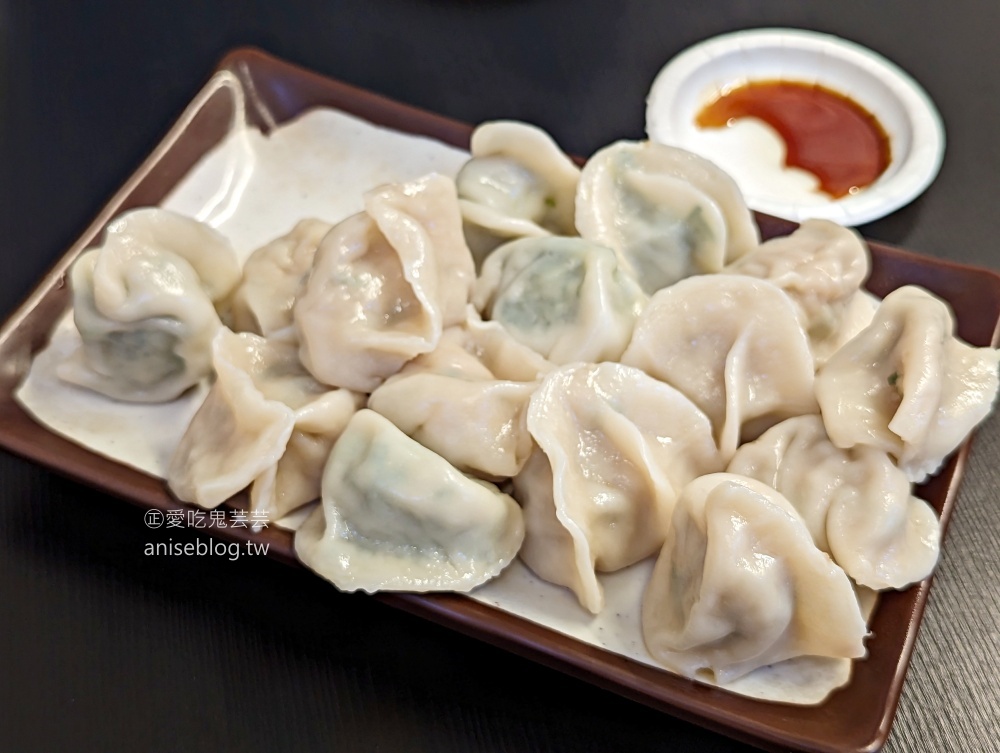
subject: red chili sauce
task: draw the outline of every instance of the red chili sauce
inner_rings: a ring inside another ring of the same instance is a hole
[[[787,147],[786,166],[801,168],[814,174],[819,180],[821,190],[834,198],[839,198],[872,184],[887,168],[891,159],[889,137],[873,115],[848,97],[819,85],[782,81],[762,81],[750,83],[727,92],[705,107],[695,118],[699,127],[724,127],[737,118],[756,117],[773,127],[781,136]]]

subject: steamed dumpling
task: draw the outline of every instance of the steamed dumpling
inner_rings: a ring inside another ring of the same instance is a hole
[[[800,513],[818,547],[830,554],[855,582],[873,589],[900,589],[929,575],[937,562],[940,544],[940,528],[936,514],[926,502],[912,495],[911,483],[884,450],[862,446],[846,450],[836,448],[826,435],[821,416],[813,415],[788,419],[738,449],[726,470],[759,480],[780,492]]]
[[[462,236],[454,182],[436,174],[417,181],[383,187],[365,194],[366,210],[341,222],[325,236],[316,252],[313,268],[292,312],[301,344],[300,357],[307,369],[321,382],[368,393],[415,356],[435,349],[443,328],[464,321],[474,275],[473,260]]]
[[[250,485],[254,520],[276,520],[319,496],[321,472],[334,441],[360,405],[361,397],[347,390],[330,388],[315,381],[299,364],[294,343],[270,341],[250,333],[235,334],[223,328],[213,342],[214,366],[218,377],[179,443],[166,474],[169,487],[179,499],[207,508],[214,508]]]
[[[333,226],[318,219],[300,220],[289,233],[274,240],[253,252],[244,264],[242,278],[229,303],[229,319],[234,330],[250,332],[267,337],[287,333],[293,326],[292,307],[296,297],[310,270],[319,244]]]
[[[757,248],[759,236],[756,224],[734,180],[714,164],[686,150],[650,142],[617,142],[595,153],[583,167],[576,200],[576,225],[581,237],[614,248],[624,266],[634,273],[649,294],[694,274],[718,272],[729,262]]]
[[[542,357],[513,340],[499,325],[471,320],[466,325],[447,329],[435,351],[417,357],[373,392],[367,406],[386,417],[409,436],[440,455],[460,470],[493,479],[510,478],[521,470],[534,444],[525,424],[527,404],[541,376],[553,367]]]
[[[540,578],[571,588],[584,608],[596,614],[603,606],[604,594],[595,572],[620,570],[650,555],[661,547],[678,492],[687,482],[701,474],[722,469],[724,463],[713,442],[708,418],[678,391],[633,368],[612,363],[567,365],[548,374],[528,405],[527,427],[538,446],[514,481],[515,493],[524,506],[526,536],[520,557]]]
[[[535,126],[514,121],[496,121],[480,124],[473,133],[470,146],[472,157],[462,168],[456,179],[467,239],[479,266],[488,253],[505,241],[523,237],[540,237],[552,233],[560,235],[575,234],[573,217],[576,188],[581,171],[559,148],[549,135]]]
[[[59,378],[115,399],[132,402],[163,402],[173,399],[208,375],[211,369],[211,340],[222,325],[214,305],[230,292],[239,279],[239,268],[232,246],[220,233],[195,220],[160,209],[140,209],[124,214],[108,226],[102,245],[81,255],[71,269],[70,281],[73,295],[74,321],[82,339],[82,348],[58,370]]]
[[[853,658],[864,657],[867,629],[853,587],[843,570],[815,546],[799,514],[777,491],[755,480],[719,472],[696,479],[683,489],[674,511],[672,523],[645,592],[642,611],[643,638],[651,655],[670,669],[688,677],[728,683],[760,667],[798,656]]]
[[[890,293],[880,305],[870,326],[837,351],[817,374],[816,392],[828,435],[839,448],[869,445],[890,453],[912,481],[919,482],[936,472],[947,457],[989,413],[997,394],[1000,353],[996,349],[971,347],[954,336],[955,322],[946,303],[917,286],[904,286]]]
[[[870,259],[867,245],[856,232],[828,220],[805,220],[791,235],[770,239],[729,265],[724,271],[768,280],[778,286],[793,300],[800,314],[815,356],[820,363],[869,323],[875,307],[870,303],[871,297],[860,288],[870,272]]]
[[[378,414],[368,409],[357,412],[334,447],[322,476],[322,503],[295,534],[295,548],[300,561],[344,591],[468,591],[500,573],[515,556],[523,538],[522,512],[514,500],[490,484],[465,476],[439,456],[415,442]]]
[[[814,368],[808,342],[790,298],[771,283],[743,276],[717,274],[691,277],[656,293],[638,321],[632,340],[620,361],[636,367],[680,390],[710,418],[722,456],[730,458],[741,440],[751,438],[785,417],[818,412],[814,396]]]
[[[617,360],[629,342],[635,322],[647,299],[638,284],[619,264],[612,250],[578,238],[549,237],[513,241],[496,250],[487,260],[475,289],[474,303],[486,318],[500,323],[520,342],[557,364],[585,361]]]
[[[125,212],[107,226],[102,249],[113,248],[126,256],[131,252],[168,252],[181,257],[193,268],[204,290],[213,303],[221,302],[236,286],[240,278],[240,267],[232,246],[228,239],[209,225],[175,212],[157,207],[143,207]]]

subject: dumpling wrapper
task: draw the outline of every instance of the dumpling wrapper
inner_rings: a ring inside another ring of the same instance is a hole
[[[158,207],[145,207],[128,211],[115,218],[106,228],[103,245],[124,249],[143,249],[157,252],[164,251],[180,256],[194,269],[207,295],[216,304],[225,299],[240,281],[240,266],[235,251],[227,238],[209,225],[176,212]]]
[[[121,401],[152,403],[172,400],[210,374],[211,364],[210,342],[221,326],[214,304],[228,294],[239,278],[239,266],[229,240],[205,224],[160,208],[143,208],[123,214],[108,225],[101,246],[79,256],[70,272],[75,322],[83,343],[57,371],[60,379]]]
[[[267,337],[287,332],[293,327],[292,306],[312,267],[317,248],[333,225],[317,219],[305,219],[298,222],[290,232],[255,250],[244,264],[241,281],[228,300],[227,318],[233,330],[239,332],[250,332]]]
[[[521,470],[534,445],[526,425],[527,404],[542,375],[552,369],[552,365],[532,350],[518,343],[498,324],[471,319],[464,326],[446,329],[436,349],[411,361],[370,395],[367,406],[386,417],[409,436],[440,455],[460,470],[493,480],[512,477]]]
[[[723,685],[757,668],[799,656],[858,658],[865,656],[866,625],[854,590],[844,571],[816,547],[804,523],[792,505],[775,490],[755,480],[719,472],[693,480],[683,491],[676,505],[671,526],[644,595],[642,617],[643,637],[652,657],[688,678],[709,678]]]
[[[484,265],[473,294],[473,303],[486,319],[501,323],[516,340],[531,348],[556,365],[582,361],[593,362],[617,360],[628,345],[637,318],[648,300],[636,280],[621,267],[613,251],[580,238],[549,237],[520,239],[506,244],[492,253]]]
[[[818,364],[822,363],[843,344],[870,323],[875,306],[864,304],[871,298],[861,287],[870,273],[870,255],[866,244],[858,233],[828,220],[805,220],[791,235],[768,240],[727,266],[725,273],[745,275],[772,282],[790,297],[798,309]]]
[[[179,499],[207,508],[215,507],[251,485],[251,508],[255,520],[275,521],[319,496],[321,471],[333,444],[361,403],[361,396],[348,390],[332,389],[315,381],[298,363],[295,344],[269,341],[250,333],[235,334],[222,328],[213,344],[214,362],[217,378],[180,442],[167,470],[167,484]]]
[[[552,233],[526,218],[506,216],[493,208],[461,197],[459,203],[463,218],[463,231],[478,271],[492,252],[505,243],[517,239],[531,237],[549,237]]]
[[[770,282],[737,275],[718,274],[690,277],[656,293],[637,322],[631,342],[620,362],[637,367],[680,390],[711,419],[719,448],[725,458],[730,458],[738,445],[786,417],[819,412],[813,392],[815,379],[814,364],[807,338],[790,298]]]
[[[456,179],[465,232],[478,269],[489,253],[502,243],[517,238],[575,234],[574,220],[575,196],[580,170],[547,133],[535,126],[515,121],[493,121],[480,124],[472,134],[470,148],[472,157],[461,169]]]
[[[322,502],[295,534],[295,550],[302,563],[344,591],[468,591],[498,575],[516,555],[524,536],[521,511],[516,502],[491,484],[465,476],[439,456],[408,437],[385,418],[365,408],[354,415],[332,451],[322,477]]]
[[[912,484],[885,451],[871,447],[837,448],[828,438],[820,415],[794,417],[774,426],[757,439],[738,448],[726,471],[757,479],[779,491],[801,514],[818,548],[827,551],[855,582],[876,590],[901,589],[931,574],[939,557],[941,532],[936,513],[926,502],[912,495]]]
[[[585,163],[577,189],[575,220],[580,236],[614,249],[623,265],[636,275],[646,293],[650,294],[694,274],[718,272],[728,263],[757,247],[760,233],[735,181],[712,162],[683,149],[650,142],[619,141],[598,151]]]
[[[724,462],[715,447],[708,418],[677,390],[644,374],[641,370],[613,363],[573,364],[549,373],[529,403],[527,426],[538,447],[514,482],[515,492],[524,507],[526,535],[520,558],[542,579],[571,588],[584,608],[596,615],[604,606],[604,595],[596,571],[613,572],[648,557],[661,547],[676,498],[685,483],[700,475],[722,469]]]
[[[575,196],[581,171],[559,147],[548,133],[534,125],[516,121],[491,121],[480,124],[474,131],[470,141],[470,151],[474,159],[497,157],[506,158],[525,168],[538,183],[541,196],[533,197],[533,208],[510,212],[510,207],[497,206],[495,202],[486,202],[507,213],[535,221],[555,233],[563,235],[571,234],[574,229]]]
[[[473,260],[463,238],[454,182],[435,173],[418,181],[381,187],[365,194],[366,211],[343,220],[325,236],[316,253],[314,265],[302,293],[292,307],[303,365],[322,383],[368,393],[414,357],[435,348],[443,328],[464,321],[475,274]]]
[[[948,304],[921,288],[909,284],[892,292],[881,302],[870,325],[837,351],[816,374],[816,394],[829,438],[841,449],[865,444],[891,453],[910,480],[919,483],[938,471],[946,458],[990,412],[998,391],[1000,351],[987,347],[976,348],[955,337],[955,322]]]

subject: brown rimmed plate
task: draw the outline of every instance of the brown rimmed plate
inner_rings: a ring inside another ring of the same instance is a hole
[[[129,208],[158,204],[199,159],[227,134],[243,102],[248,120],[264,132],[312,107],[333,107],[389,128],[427,136],[465,149],[472,127],[332,80],[247,48],[228,54],[217,71],[227,73],[225,86],[214,76],[159,145],[0,330],[0,446],[66,475],[149,509],[173,510],[186,508],[168,495],[163,482],[84,449],[36,424],[12,398],[35,353],[44,346],[54,324],[70,303],[64,275],[74,259],[97,239],[109,219]],[[888,735],[930,586],[929,579],[904,592],[884,594],[872,620],[868,659],[855,663],[851,682],[815,707],[791,706],[758,701],[692,682],[583,643],[459,595],[383,594],[376,598],[717,732],[772,749],[812,751],[867,751],[880,749]],[[873,269],[868,288],[880,296],[907,282],[922,285],[949,302],[954,308],[961,338],[975,345],[996,345],[1000,339],[1000,277],[992,272],[920,256],[872,242]],[[948,524],[969,446],[966,442],[941,473],[919,490]],[[269,555],[294,565],[291,534],[271,527],[255,535],[243,528],[210,528],[212,534],[230,540],[253,540],[270,544]],[[794,225],[774,218],[758,216],[764,238],[789,233]]]

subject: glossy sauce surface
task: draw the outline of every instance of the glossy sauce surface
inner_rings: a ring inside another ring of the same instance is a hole
[[[891,158],[889,136],[873,115],[848,97],[819,85],[784,81],[758,81],[727,91],[699,112],[695,123],[702,128],[724,127],[737,118],[755,117],[767,123],[779,133],[787,147],[785,165],[806,170],[818,177],[820,190],[836,199],[855,193],[874,182],[888,168]]]

